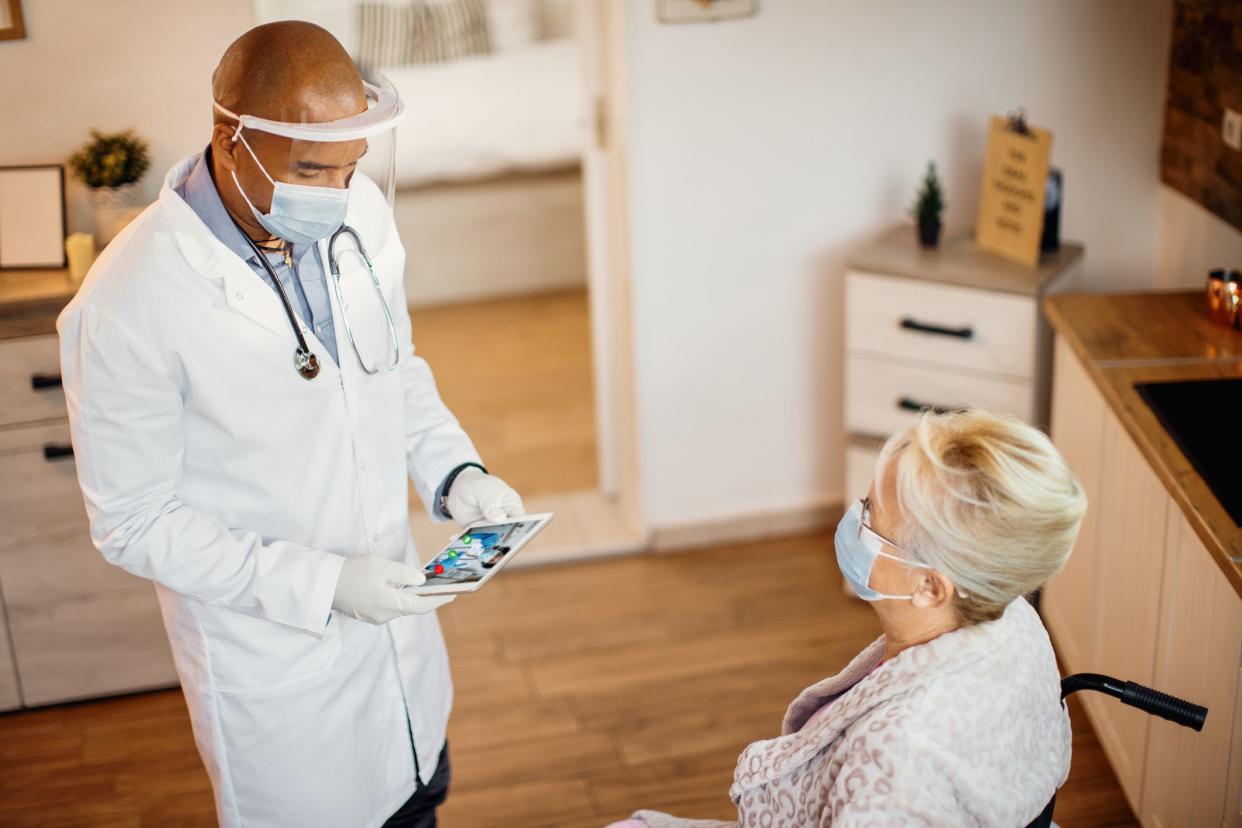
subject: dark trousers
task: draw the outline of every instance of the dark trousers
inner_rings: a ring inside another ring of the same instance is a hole
[[[439,757],[437,767],[430,781],[425,785],[418,779],[416,791],[384,824],[384,828],[436,828],[436,808],[445,802],[450,782],[451,770],[447,742]]]

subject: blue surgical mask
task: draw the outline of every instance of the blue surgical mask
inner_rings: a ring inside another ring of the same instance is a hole
[[[881,551],[885,544],[896,546],[873,531],[863,521],[863,501],[859,500],[852,505],[839,522],[834,539],[837,561],[841,572],[860,598],[869,601],[888,600],[910,600],[914,595],[893,595],[881,593],[871,588],[869,582],[876,558],[882,556],[895,560],[905,565],[931,569],[927,565],[903,559]]]
[[[259,212],[241,187],[234,170],[231,177],[259,224],[275,236],[296,245],[312,244],[335,233],[345,222],[350,189],[296,184],[272,180],[239,131],[238,137],[274,189],[270,209],[266,214]]]

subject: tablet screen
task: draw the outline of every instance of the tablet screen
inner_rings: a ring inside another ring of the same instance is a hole
[[[532,519],[493,525],[482,525],[473,527],[466,533],[462,534],[424,567],[425,587],[456,585],[478,582],[484,578],[508,553],[517,548],[540,524],[540,520]]]

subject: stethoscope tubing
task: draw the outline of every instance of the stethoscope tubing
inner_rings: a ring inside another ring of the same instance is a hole
[[[327,247],[328,263],[340,311],[352,349],[363,371],[371,375],[395,369],[400,357],[399,341],[390,308],[384,296],[371,259],[357,231],[348,225],[344,224],[330,236]],[[366,264],[369,276],[383,311],[389,331],[393,355],[392,361],[386,366],[369,367],[363,359],[352,330],[340,285],[341,279],[339,264],[335,252],[336,241],[344,234],[351,237],[358,253]],[[272,280],[298,344],[294,357],[295,370],[307,380],[315,379],[320,369],[318,358],[309,348],[285,290],[274,268],[264,253],[239,225],[238,230],[251,248]]]
[[[317,356],[309,349],[286,292],[274,268],[264,253],[242,228],[238,227],[239,232],[251,248],[269,275],[276,289],[289,322],[299,346],[295,351],[294,360],[295,370],[304,378],[308,380],[314,379],[318,375],[320,368]]]
[[[352,347],[362,369],[369,374],[378,374],[381,370],[390,371],[396,367],[400,357],[399,345],[394,321],[388,304],[383,295],[382,288],[376,276],[372,261],[356,230],[344,223],[330,238],[327,247],[329,267],[333,278],[333,283],[342,317]],[[366,364],[356,343],[340,286],[341,280],[339,265],[335,251],[336,242],[344,234],[352,238],[357,251],[367,266],[369,276],[384,313],[390,335],[393,357],[391,362],[382,368],[378,365],[371,367]]]

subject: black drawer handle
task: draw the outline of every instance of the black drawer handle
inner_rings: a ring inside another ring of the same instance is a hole
[[[47,443],[43,445],[43,454],[46,461],[52,461],[61,459],[74,457],[74,449],[71,445]]]
[[[930,411],[936,414],[943,414],[961,410],[960,408],[946,407],[928,403],[920,402],[908,397],[900,397],[897,402],[897,407],[903,410],[914,412]]]
[[[903,317],[900,322],[901,329],[968,340],[973,338],[974,334],[973,328],[969,326],[954,328],[920,322],[910,317]]]
[[[62,387],[62,376],[59,374],[31,374],[31,386],[33,390],[44,390],[58,388]]]

